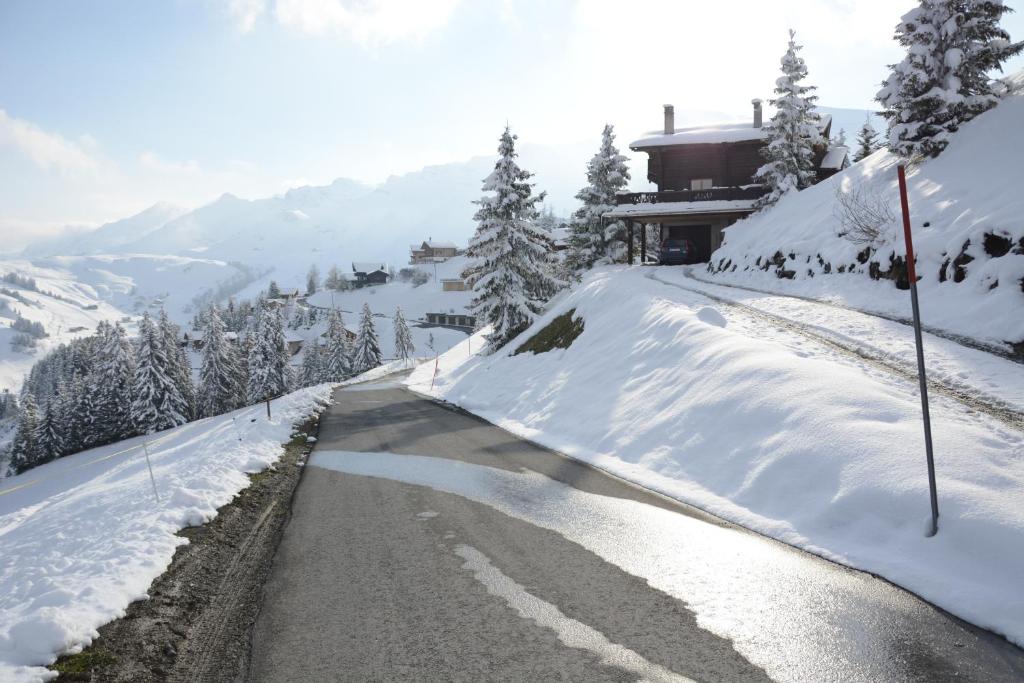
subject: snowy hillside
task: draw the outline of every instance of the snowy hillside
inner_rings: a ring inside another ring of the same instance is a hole
[[[1024,156],[1024,75],[1013,77],[1019,89],[994,109],[963,126],[942,155],[909,170],[908,181],[924,324],[996,344],[1024,342],[1024,200],[1021,161]],[[712,256],[713,275],[701,275],[717,281],[836,299],[857,307],[909,317],[909,295],[896,289],[894,281],[904,277],[905,252],[900,219],[896,169],[898,159],[883,150],[823,183],[783,199],[774,209],[748,218],[727,229],[725,244]],[[892,210],[877,239],[867,243],[839,236],[845,229],[837,214],[837,191],[884,203]]]
[[[465,342],[442,357],[435,381],[433,364],[422,365],[408,381],[412,389],[455,403],[515,433],[763,533],[847,565],[877,573],[968,620],[1024,643],[1024,599],[1018,585],[1024,570],[1024,438],[1018,417],[1024,413],[1024,372],[1013,362],[926,334],[930,358],[966,395],[987,393],[1005,408],[988,412],[938,391],[931,401],[941,515],[939,535],[925,538],[929,504],[917,382],[912,376],[888,371],[856,354],[816,340],[828,329],[859,347],[889,346],[913,366],[913,335],[904,325],[809,302],[793,315],[808,320],[818,337],[794,333],[792,324],[768,325],[761,315],[677,286],[681,268],[619,268],[595,270],[576,288],[553,302],[545,316],[506,348],[489,357],[471,354]],[[510,354],[564,313],[582,322],[582,332],[566,349]],[[1006,406],[1018,416],[1007,421]]]
[[[41,681],[49,673],[40,667],[53,661],[59,653],[78,651],[96,636],[96,627],[122,615],[130,601],[146,598],[149,584],[166,569],[177,546],[188,541],[175,533],[183,527],[210,521],[221,507],[250,483],[245,473],[259,472],[278,459],[295,423],[320,410],[330,397],[330,384],[291,393],[274,402],[273,420],[268,421],[262,405],[199,421],[151,437],[150,455],[160,502],[156,502],[139,438],[69,456],[3,481],[0,485],[0,681]]]
[[[422,265],[415,267],[430,275],[430,281],[419,286],[396,281],[383,285],[342,292],[321,291],[309,298],[309,303],[322,308],[336,308],[342,312],[346,326],[353,331],[358,329],[359,314],[365,302],[376,316],[375,323],[385,358],[395,358],[393,318],[396,307],[400,306],[410,327],[417,357],[433,356],[437,352],[443,352],[466,339],[467,333],[459,330],[426,326],[426,313],[465,313],[474,293],[468,291],[443,291],[440,280],[457,277],[466,266],[466,257],[458,257],[437,265],[435,278],[435,265]],[[431,335],[434,340],[434,350],[428,346]]]
[[[0,277],[11,274],[33,279],[37,285],[35,290],[7,282],[0,282],[0,388],[16,389],[35,360],[60,344],[73,338],[93,334],[100,320],[122,321],[132,334],[131,319],[163,305],[174,320],[186,322],[197,307],[220,295],[233,294],[250,283],[257,274],[245,266],[207,259],[133,254],[120,256],[82,256],[0,261]],[[11,346],[18,331],[11,326],[18,317],[42,325],[47,336],[36,340],[34,349],[17,350]]]

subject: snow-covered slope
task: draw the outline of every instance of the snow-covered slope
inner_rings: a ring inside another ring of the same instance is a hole
[[[109,253],[139,240],[168,222],[186,213],[187,209],[160,202],[133,216],[106,224],[86,232],[77,231],[32,244],[22,254],[27,257],[51,255],[55,254],[72,255]]]
[[[242,265],[207,259],[133,254],[116,256],[66,256],[32,260],[0,260],[0,276],[11,273],[36,280],[38,292],[8,283],[0,283],[0,287],[15,294],[0,293],[0,342],[0,389],[18,389],[24,375],[39,356],[72,338],[92,334],[100,320],[125,322],[131,334],[134,317],[163,305],[173,319],[180,323],[186,322],[197,307],[220,295],[232,294],[248,285],[258,273]],[[48,337],[38,340],[35,350],[19,351],[12,349],[11,341],[17,333],[10,326],[19,315],[27,320],[43,324]]]
[[[943,154],[908,170],[908,181],[924,323],[992,343],[1024,341],[1024,175],[1020,161],[1024,156],[1024,92],[1018,90],[994,109],[962,127]],[[837,299],[854,306],[899,315],[909,315],[909,294],[894,288],[892,258],[905,259],[897,185],[897,158],[882,150],[823,183],[783,199],[775,208],[737,223],[726,231],[726,242],[713,256],[714,280]],[[860,191],[889,205],[893,217],[874,244],[864,245],[839,236],[843,226],[837,215],[836,191]],[[1024,83],[1024,72],[1014,77],[1017,84]]]
[[[331,384],[294,392],[274,401],[273,419],[268,421],[262,405],[194,422],[150,437],[149,452],[160,500],[156,501],[141,446],[142,437],[71,455],[4,480],[0,486],[0,680],[10,683],[45,680],[50,674],[43,666],[55,660],[58,654],[78,651],[96,637],[98,626],[122,615],[129,602],[146,598],[149,584],[166,569],[177,547],[188,541],[175,533],[185,526],[202,524],[250,483],[246,474],[260,471],[278,460],[294,424],[320,409],[330,399]]]
[[[436,265],[436,280],[434,265],[422,265],[416,267],[429,275],[431,280],[420,286],[394,281],[388,284],[343,292],[320,291],[308,299],[311,304],[324,308],[335,308],[342,312],[346,327],[354,331],[358,330],[359,316],[364,303],[368,304],[375,317],[375,324],[385,358],[394,358],[394,330],[392,316],[399,305],[409,325],[417,355],[423,357],[446,351],[454,345],[466,339],[468,331],[425,326],[426,313],[464,313],[473,296],[471,291],[443,291],[440,281],[447,278],[457,278],[466,265],[466,257],[457,257]],[[434,349],[428,348],[431,335],[434,341]]]
[[[1024,595],[1019,588],[1024,569],[1024,433],[1002,420],[941,394],[932,398],[932,413],[941,517],[939,535],[926,539],[929,502],[917,382],[824,344],[659,279],[679,268],[600,269],[554,303],[547,314],[506,349],[488,357],[471,354],[465,342],[440,358],[436,381],[433,363],[420,367],[408,381],[413,389],[453,402],[514,432],[760,532],[853,567],[877,573],[964,618],[1024,644]],[[971,369],[1020,414],[1024,409],[1024,375],[1013,361],[967,349],[961,370]],[[557,316],[574,309],[585,328],[568,349],[508,355]],[[955,368],[958,344],[936,344],[946,368]],[[852,315],[846,312],[834,323],[821,317],[812,324],[841,330]]]

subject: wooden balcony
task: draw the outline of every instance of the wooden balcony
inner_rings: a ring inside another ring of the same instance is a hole
[[[756,200],[768,193],[768,189],[762,186],[747,186],[745,187],[726,187],[701,190],[681,190],[658,192],[628,193],[621,193],[616,196],[616,205],[656,204],[682,202],[725,201]]]

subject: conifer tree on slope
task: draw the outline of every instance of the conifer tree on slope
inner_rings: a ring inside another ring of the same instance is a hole
[[[948,145],[951,135],[964,123],[996,105],[1005,88],[989,77],[992,71],[1001,69],[1002,62],[1024,51],[1024,42],[1012,43],[1008,34],[999,24],[1003,14],[1012,10],[998,0],[921,0],[919,6],[904,15],[896,28],[895,38],[908,52],[900,63],[891,65],[891,72],[876,97],[883,107],[882,115],[889,121],[888,144],[890,151],[904,157],[935,157]]]
[[[65,442],[64,434],[60,426],[59,406],[56,398],[51,398],[46,404],[38,420],[36,432],[36,439],[39,455],[39,463],[47,462],[63,456],[68,452]]]
[[[133,368],[132,350],[124,330],[119,324],[111,325],[107,323],[99,325],[97,333],[99,339],[94,374],[97,381],[97,421],[99,429],[99,438],[102,443],[108,443],[132,436],[134,432],[131,421],[131,399]]]
[[[626,157],[620,154],[614,143],[614,126],[606,125],[603,130],[600,150],[587,164],[588,185],[577,193],[576,197],[583,205],[575,212],[570,223],[568,266],[576,270],[590,269],[596,263],[608,263],[617,259],[625,242],[625,224],[621,221],[609,221],[606,225],[601,216],[615,208],[616,193],[626,188],[630,179]]]
[[[318,291],[320,283],[320,275],[316,264],[312,264],[307,274],[306,295],[313,295]]]
[[[237,360],[232,348],[226,339],[224,323],[216,306],[211,306],[206,317],[198,399],[200,413],[205,416],[219,415],[244,405],[240,402],[244,395],[244,389],[240,382]]]
[[[249,372],[248,393],[250,401],[257,402],[276,397],[284,393],[288,387],[288,355],[283,332],[283,326],[280,313],[276,307],[265,302],[259,308],[257,325],[252,338],[252,345],[249,355]]]
[[[414,356],[415,348],[412,339],[411,333],[400,307],[397,307],[394,318],[395,352],[396,358],[405,361],[410,359]]]
[[[328,323],[325,335],[325,344],[322,354],[322,373],[320,381],[325,382],[339,382],[345,380],[353,374],[353,353],[343,321],[341,314],[337,311],[332,309],[328,314]]]
[[[302,387],[307,387],[319,384],[325,381],[325,347],[321,345],[315,339],[305,346],[303,360],[300,369],[299,378],[299,382]]]
[[[97,418],[93,389],[95,382],[90,374],[88,382],[81,377],[75,377],[70,384],[71,396],[71,422],[69,452],[76,452],[94,447],[100,443],[100,424]]]
[[[11,447],[11,459],[10,466],[16,475],[40,464],[41,455],[37,440],[38,424],[39,418],[37,405],[33,393],[26,393],[23,398],[17,427]]]
[[[857,148],[853,158],[853,162],[859,162],[866,158],[875,152],[879,147],[877,139],[879,135],[871,124],[870,118],[866,118],[865,122],[858,133],[857,140]]]
[[[132,419],[138,433],[147,434],[184,424],[187,420],[188,407],[176,381],[170,374],[171,367],[165,353],[164,340],[159,330],[147,313],[140,322],[132,393]]]
[[[766,128],[768,143],[761,153],[767,161],[755,174],[755,180],[766,185],[770,192],[757,203],[759,207],[772,206],[783,196],[792,191],[805,189],[816,182],[816,171],[814,165],[814,146],[822,142],[819,126],[819,117],[815,109],[817,96],[813,95],[815,87],[800,84],[808,73],[805,62],[797,53],[803,48],[795,43],[795,32],[791,31],[788,48],[781,60],[782,77],[777,78],[775,92],[777,97],[769,101],[777,110]]]
[[[494,195],[486,195],[476,202],[480,207],[474,217],[478,225],[466,251],[471,263],[464,272],[476,295],[471,306],[479,319],[492,326],[487,343],[491,351],[500,347],[531,324],[551,292],[558,287],[547,267],[551,241],[535,224],[538,218],[537,206],[545,196],[543,192],[536,196],[532,194],[531,174],[516,164],[515,138],[506,127],[501,139],[498,160],[493,171],[484,182],[483,190]]]
[[[180,328],[169,320],[165,310],[161,308],[158,320],[158,327],[165,349],[165,353],[168,363],[168,372],[177,385],[179,393],[185,402],[186,408],[185,417],[190,420],[194,418],[197,412],[195,386],[192,379],[192,372],[190,363],[186,350],[179,342]]]
[[[361,315],[360,324],[355,343],[353,364],[355,374],[362,373],[382,365],[382,355],[371,311],[368,304],[364,303]]]

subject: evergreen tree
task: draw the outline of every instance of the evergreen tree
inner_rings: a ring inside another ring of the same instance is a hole
[[[307,296],[315,294],[318,291],[320,279],[319,271],[316,264],[312,264],[308,272],[307,277],[306,292]]]
[[[920,156],[935,157],[948,145],[951,135],[964,123],[996,105],[1004,88],[990,77],[991,71],[1000,70],[1003,62],[1024,51],[1024,42],[1012,43],[1008,34],[999,24],[1003,14],[1012,11],[999,0],[921,0],[919,6],[904,15],[896,28],[895,38],[908,52],[900,63],[891,65],[891,72],[876,97],[883,107],[882,114],[889,122],[888,146],[893,153],[909,158]]]
[[[265,303],[258,310],[257,326],[252,338],[252,345],[249,355],[249,373],[248,390],[249,400],[257,402],[276,397],[286,392],[288,385],[288,355],[284,337],[283,328],[280,312],[273,306]]]
[[[478,317],[494,327],[488,339],[491,350],[497,349],[530,325],[548,297],[548,293],[558,288],[548,269],[551,241],[536,225],[538,214],[537,205],[544,199],[544,193],[532,196],[531,174],[516,164],[515,136],[506,128],[501,138],[498,160],[493,171],[484,182],[483,190],[494,195],[486,195],[476,202],[480,207],[474,217],[479,224],[466,252],[471,262],[464,274],[472,285],[475,295],[472,306]]]
[[[113,325],[105,323],[98,327],[97,334],[99,338],[96,365],[93,374],[97,381],[96,391],[97,395],[96,404],[98,433],[97,438],[99,443],[109,443],[134,435],[131,419],[131,398],[133,371],[133,361],[130,344],[124,330],[119,324]]]
[[[307,387],[322,383],[325,379],[325,349],[315,339],[305,346],[303,360],[300,368],[299,381],[302,387]]]
[[[870,117],[867,117],[857,136],[857,146],[856,151],[853,157],[853,162],[859,162],[866,158],[878,150],[879,146],[877,141],[878,135],[870,121]]]
[[[324,281],[325,288],[336,291],[342,288],[341,283],[343,279],[337,266],[333,265],[329,270],[326,278]]]
[[[626,188],[630,179],[626,157],[615,147],[613,126],[605,125],[600,150],[587,164],[587,184],[575,197],[582,202],[582,206],[575,212],[570,223],[569,253],[567,259],[569,267],[577,271],[590,268],[596,263],[608,263],[617,260],[622,253],[626,234],[625,224],[621,221],[605,221],[602,216],[616,207],[616,194]]]
[[[281,293],[278,285],[275,280],[271,280],[268,286],[267,294],[266,298],[271,299],[277,299],[281,297]]]
[[[325,335],[325,345],[322,351],[320,382],[340,382],[354,374],[353,361],[353,350],[346,331],[341,314],[335,310],[331,310],[328,314],[328,323]]]
[[[132,421],[139,433],[148,434],[187,423],[188,404],[181,395],[177,381],[171,374],[172,368],[165,352],[166,346],[159,330],[147,313],[140,322],[132,394]]]
[[[237,364],[237,358],[232,347],[225,338],[225,328],[217,306],[211,306],[207,314],[207,323],[204,333],[204,340],[198,400],[200,413],[205,416],[218,415],[240,407],[244,398],[244,388],[240,380],[240,374]]]
[[[68,452],[66,446],[63,432],[60,424],[59,407],[56,400],[52,398],[46,405],[37,424],[36,439],[40,463],[51,461],[64,455]]]
[[[797,53],[803,48],[795,43],[795,32],[791,31],[788,48],[781,60],[782,75],[776,82],[775,92],[777,97],[769,101],[777,110],[766,128],[768,143],[762,153],[767,163],[760,168],[755,175],[755,180],[767,186],[769,193],[758,201],[759,207],[773,206],[782,196],[792,191],[805,189],[816,182],[816,171],[814,161],[814,146],[823,143],[819,127],[820,118],[815,109],[815,87],[800,84],[808,73],[805,62]]]
[[[164,349],[164,355],[166,359],[168,376],[174,381],[185,406],[184,415],[187,420],[193,419],[197,412],[195,386],[193,382],[191,365],[185,348],[179,341],[180,329],[169,320],[165,310],[161,309],[158,319],[158,328]]]
[[[406,361],[414,357],[415,349],[410,331],[400,307],[396,309],[394,320],[395,348],[396,358]]]
[[[353,365],[355,374],[362,373],[382,365],[382,357],[371,311],[368,304],[364,303],[361,316],[360,325],[355,344]]]
[[[32,394],[28,393],[23,396],[21,409],[17,427],[11,447],[11,459],[10,466],[16,475],[40,464],[41,455],[37,439],[39,418],[37,405]]]

